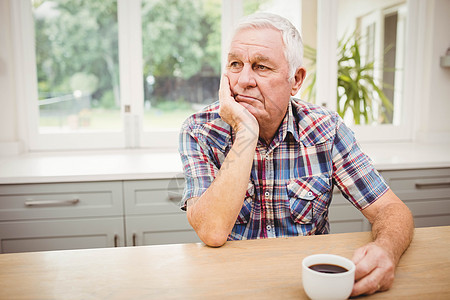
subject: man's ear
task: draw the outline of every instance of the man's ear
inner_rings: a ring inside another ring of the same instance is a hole
[[[294,75],[293,81],[292,85],[291,96],[295,96],[301,87],[306,75],[306,71],[303,67],[299,67],[296,71]]]

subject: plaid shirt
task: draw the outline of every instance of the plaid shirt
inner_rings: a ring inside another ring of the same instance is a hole
[[[329,233],[328,208],[332,199],[333,186],[337,186],[346,198],[359,210],[364,209],[387,191],[388,187],[385,181],[374,168],[370,159],[361,150],[357,144],[353,133],[336,113],[314,105],[292,98],[285,117],[269,147],[259,140],[255,151],[250,179],[241,211],[229,236],[229,240],[320,234]],[[200,197],[212,183],[231,148],[234,137],[230,126],[221,119],[218,113],[219,103],[215,102],[186,120],[181,130],[179,149],[183,165],[186,182],[181,208],[186,210],[186,201],[192,197]]]

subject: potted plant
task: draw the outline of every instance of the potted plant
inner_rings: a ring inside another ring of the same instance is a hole
[[[342,118],[350,110],[352,113],[355,124],[372,124],[376,117],[380,119],[376,121],[382,122],[387,119],[387,114],[392,113],[393,109],[392,103],[386,96],[383,91],[377,84],[373,75],[374,71],[374,61],[363,63],[360,53],[360,41],[354,33],[348,37],[344,37],[338,42],[337,73],[337,111]],[[308,78],[307,85],[303,93],[305,99],[310,101],[315,98],[315,91],[316,75],[314,70]],[[311,65],[314,66],[316,59],[316,50],[309,46],[305,45],[305,57],[311,61]],[[377,104],[380,108],[380,112],[379,117],[374,115],[373,109]]]

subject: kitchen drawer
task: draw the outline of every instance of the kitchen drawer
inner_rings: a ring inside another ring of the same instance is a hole
[[[199,242],[201,241],[193,229],[188,222],[185,214],[168,214],[170,215],[146,216],[127,216],[126,219],[127,241],[127,246],[152,245],[163,244],[186,243]]]
[[[331,204],[329,208],[329,213],[330,233],[339,233],[356,232],[367,231],[371,230],[371,226],[369,222],[360,211],[351,204],[341,193],[338,188],[335,188],[333,192],[333,198]]]
[[[179,204],[184,186],[184,178],[175,178],[173,179],[143,180],[131,181],[124,181],[125,210],[127,215],[135,215],[176,214],[185,214],[179,207]]]
[[[414,201],[416,200],[405,201],[405,203],[409,208],[414,218],[415,227],[436,226],[446,226],[450,225],[450,200],[444,200],[426,199],[428,200]]]
[[[391,188],[394,192],[410,209],[414,218],[415,227],[439,226],[450,225],[450,168],[434,168],[432,169],[402,170],[394,171],[385,171],[381,172]]]
[[[0,253],[59,250],[98,248],[118,246],[125,246],[123,222],[123,217],[117,217],[115,218],[109,218],[57,220],[17,221],[7,222],[0,222]]]
[[[406,202],[410,200],[441,199],[446,199],[450,201],[450,168],[434,168],[436,169],[413,170],[389,171],[383,171],[382,175],[386,180],[393,191],[400,199]]]
[[[122,190],[122,182],[83,182],[79,183],[32,184],[0,185],[0,221],[15,220],[32,220],[37,219],[60,218],[90,217],[115,216],[123,215]]]

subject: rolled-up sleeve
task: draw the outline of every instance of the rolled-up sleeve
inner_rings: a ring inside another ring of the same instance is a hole
[[[186,122],[183,126],[179,136],[179,151],[182,163],[185,180],[186,183],[180,205],[181,209],[186,210],[186,201],[193,197],[200,197],[211,184],[217,174],[218,170],[214,163],[211,159],[209,153],[209,148],[204,141],[200,138],[195,126],[191,126]]]

